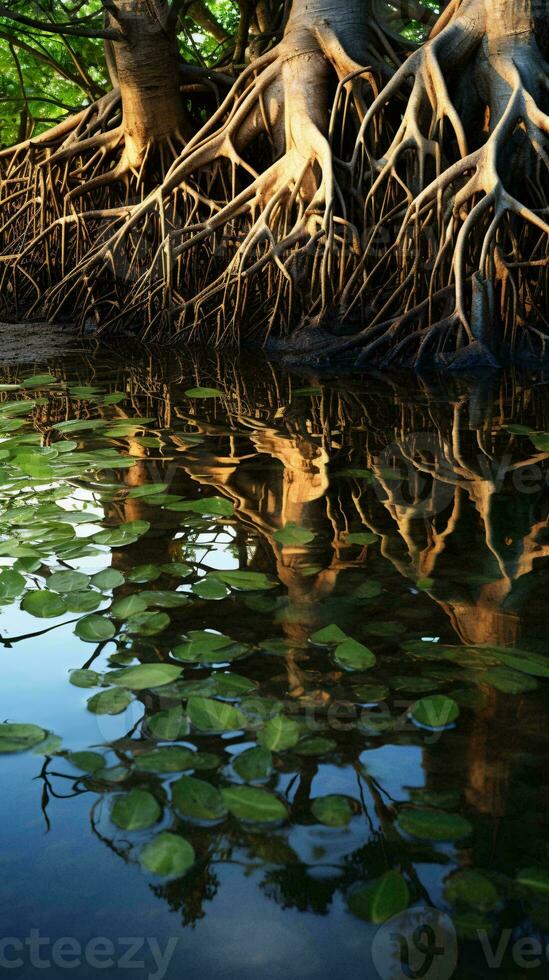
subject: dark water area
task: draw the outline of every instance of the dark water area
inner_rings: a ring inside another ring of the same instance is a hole
[[[206,978],[458,978],[546,976],[549,972],[549,657],[547,653],[549,562],[549,386],[542,378],[523,383],[509,377],[431,382],[353,380],[322,382],[287,374],[257,355],[243,362],[126,351],[72,351],[0,366],[0,720],[25,728],[0,726],[1,828],[0,968],[6,976]]]

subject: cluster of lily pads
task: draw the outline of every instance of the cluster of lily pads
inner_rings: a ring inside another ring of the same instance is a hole
[[[71,564],[136,544],[152,526],[146,519],[102,526],[92,496],[143,498],[147,505],[178,516],[184,527],[197,532],[234,519],[233,505],[221,496],[184,500],[162,482],[122,489],[115,472],[133,466],[134,460],[117,441],[136,437],[145,448],[157,438],[146,429],[153,420],[143,417],[121,420],[110,413],[126,396],[93,388],[69,388],[67,394],[102,412],[56,422],[42,434],[28,416],[48,403],[48,393],[64,389],[55,378],[42,374],[13,387],[16,397],[0,402],[0,557],[7,563],[0,573],[0,604],[19,602],[21,610],[42,621],[75,615],[74,632],[78,639],[102,649],[112,643],[106,669],[82,668],[71,671],[70,684],[87,692],[87,711],[114,717],[137,705],[142,715],[133,737],[80,751],[65,748],[60,737],[31,723],[0,723],[0,753],[30,752],[64,761],[78,773],[73,779],[106,803],[113,828],[135,835],[137,858],[147,872],[169,879],[187,874],[198,859],[189,837],[194,826],[215,828],[231,820],[250,833],[271,832],[297,819],[342,833],[365,816],[362,799],[326,792],[311,799],[306,813],[298,812],[278,787],[282,776],[299,771],[304,759],[331,767],[347,765],[345,741],[334,736],[327,713],[315,712],[313,731],[308,716],[282,695],[274,698],[269,684],[233,669],[250,658],[286,657],[289,643],[274,637],[243,643],[216,629],[181,629],[179,618],[193,601],[218,602],[241,594],[252,610],[269,611],[280,598],[280,582],[265,573],[243,569],[203,571],[191,553],[163,564],[142,563],[124,572],[108,566],[90,575]],[[450,646],[405,636],[401,623],[369,618],[363,628],[389,655],[381,655],[333,623],[313,633],[300,656],[316,658],[330,673],[333,699],[356,709],[356,727],[362,748],[393,736],[406,719],[405,738],[421,744],[425,735],[440,735],[460,723],[460,712],[482,704],[486,687],[509,694],[530,693],[549,675],[549,662],[541,654],[507,648]],[[354,882],[346,891],[351,912],[379,924],[421,897],[406,854],[424,842],[436,845],[470,840],[474,826],[460,812],[460,794],[415,790],[409,800],[393,802],[390,813],[396,866],[369,880]],[[466,935],[515,892],[521,897],[549,891],[549,872],[526,868],[511,883],[469,868],[447,877],[444,895]],[[273,534],[281,548],[305,547],[315,536],[309,529],[290,524]],[[356,603],[371,603],[383,594],[381,584],[366,580],[354,593]],[[367,531],[348,534],[349,544],[374,545],[378,537]],[[186,392],[190,399],[219,397],[217,390],[198,388]],[[356,767],[366,789],[373,787],[367,772],[357,759]],[[400,692],[406,695],[406,706],[394,707]],[[83,488],[91,497],[77,497]]]

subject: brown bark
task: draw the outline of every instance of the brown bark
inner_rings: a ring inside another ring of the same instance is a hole
[[[180,91],[178,64],[179,57],[175,33],[168,31],[168,7],[160,3],[151,5],[147,0],[118,0],[118,22],[124,32],[126,40],[112,45],[122,104],[125,156],[128,166],[132,169],[139,169],[150,146],[174,138],[181,139],[184,132],[188,133]]]

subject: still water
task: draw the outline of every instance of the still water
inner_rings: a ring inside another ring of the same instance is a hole
[[[549,661],[547,646],[549,556],[549,388],[542,380],[525,388],[511,379],[451,383],[450,390],[398,381],[323,383],[288,375],[262,361],[247,364],[138,357],[126,352],[2,368],[0,398],[1,720],[22,727],[0,726],[1,822],[1,969],[6,976],[195,978],[224,976],[225,980],[428,977],[545,976],[549,971]]]

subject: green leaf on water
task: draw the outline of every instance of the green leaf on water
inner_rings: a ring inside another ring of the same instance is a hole
[[[88,773],[93,773],[105,767],[105,760],[103,756],[98,753],[90,751],[79,751],[67,753],[67,759],[72,765],[81,770]]]
[[[126,576],[129,581],[136,583],[145,583],[157,580],[162,575],[161,568],[157,565],[149,563],[136,566],[129,571],[128,571]]]
[[[87,642],[93,642],[97,643],[106,641],[113,638],[116,633],[116,628],[110,619],[98,614],[92,614],[81,619],[76,625],[74,632],[81,639]]]
[[[410,715],[415,722],[424,727],[434,730],[443,728],[454,723],[459,716],[460,712],[457,703],[452,699],[443,695],[433,695],[419,700],[414,704],[410,710]]]
[[[133,700],[133,696],[126,690],[116,688],[112,688],[107,690],[99,692],[90,698],[87,703],[88,710],[93,713],[99,715],[117,715],[126,710],[129,705]]]
[[[169,746],[155,749],[141,755],[136,756],[134,763],[136,768],[141,771],[166,773],[175,772],[181,772],[185,770],[194,768],[194,757],[195,753],[188,748],[176,746]]]
[[[412,836],[428,840],[443,841],[449,841],[458,840],[469,836],[472,832],[472,826],[468,820],[458,814],[435,810],[416,808],[418,809],[408,808],[401,811],[398,820],[398,826],[404,832]]]
[[[278,822],[287,818],[288,814],[285,804],[274,795],[266,790],[247,786],[231,786],[222,790],[222,797],[226,807],[233,816],[240,820],[263,824]]]
[[[347,542],[351,544],[363,546],[376,543],[379,539],[378,535],[372,532],[359,532],[355,533],[351,533],[347,535]]]
[[[492,882],[478,871],[471,869],[466,869],[451,876],[446,882],[444,890],[444,896],[447,902],[452,905],[473,907],[481,911],[488,911],[493,909],[499,904],[500,898],[498,891]]]
[[[0,599],[16,598],[23,592],[26,586],[26,578],[14,569],[4,569],[0,574]]]
[[[243,729],[246,725],[246,718],[240,710],[227,703],[204,697],[194,697],[189,698],[187,705],[188,716],[194,727],[204,732],[219,733]]]
[[[534,891],[549,895],[549,868],[537,867],[531,867],[522,870],[518,873],[516,879],[517,883],[525,887]]]
[[[140,863],[144,869],[158,876],[166,878],[177,878],[182,876],[191,868],[195,861],[195,853],[191,844],[183,838],[170,832],[162,832],[156,836],[142,848],[139,857]]]
[[[111,811],[111,819],[119,828],[130,831],[134,831],[146,829],[157,823],[162,814],[161,807],[153,795],[146,790],[134,789],[128,793],[117,797]]]
[[[65,598],[67,611],[77,613],[86,613],[94,611],[101,605],[103,598],[100,594],[92,590],[87,591],[66,593]]]
[[[393,869],[374,881],[363,884],[352,891],[347,898],[350,911],[360,918],[378,925],[387,921],[407,908],[410,900],[410,893],[406,882],[402,874]]]
[[[317,797],[312,803],[311,810],[315,818],[321,823],[327,826],[335,828],[347,826],[351,820],[354,814],[354,809],[349,799],[344,796],[331,794],[325,796]]]
[[[192,819],[205,820],[218,820],[226,815],[227,809],[223,798],[219,790],[206,781],[190,776],[181,776],[172,786],[173,803],[177,810],[184,816]]]
[[[310,530],[290,523],[275,532],[273,536],[276,541],[284,546],[302,546],[312,542],[316,535]]]
[[[210,576],[206,576],[192,586],[192,591],[197,597],[208,600],[221,600],[227,597],[230,593],[228,588],[220,580]]]
[[[29,750],[45,740],[47,735],[46,731],[37,725],[25,723],[13,723],[5,722],[0,724],[0,754],[15,753]]]
[[[332,752],[337,748],[337,744],[333,740],[320,736],[311,736],[300,741],[295,747],[295,752],[301,755],[310,756],[323,756]]]
[[[370,649],[352,638],[347,638],[337,646],[334,654],[336,662],[346,670],[367,670],[376,664],[376,657]]]
[[[69,679],[70,683],[75,686],[80,688],[87,689],[99,686],[102,682],[102,675],[91,669],[76,669],[71,672]]]
[[[516,694],[525,693],[537,689],[538,685],[537,681],[533,678],[513,670],[508,667],[494,667],[484,672],[479,678],[479,682],[488,684],[503,693],[512,694]]]
[[[250,783],[267,779],[272,771],[272,755],[266,748],[258,747],[254,747],[246,750],[237,756],[233,762],[233,767],[235,771],[245,782]]]
[[[323,646],[329,646],[335,644],[339,644],[350,638],[337,625],[332,624],[314,633],[310,639],[313,644]]]
[[[101,591],[109,591],[119,587],[125,583],[125,577],[122,572],[112,568],[107,568],[91,577],[91,584]]]
[[[146,600],[139,594],[133,594],[118,600],[111,606],[110,612],[116,619],[125,620],[137,614],[147,610],[148,604]]]
[[[382,593],[382,587],[380,583],[371,580],[364,582],[359,586],[355,590],[353,594],[354,599],[365,600],[377,597]]]
[[[232,502],[223,497],[213,496],[214,497],[201,498],[194,500],[181,500],[167,505],[166,509],[170,511],[183,513],[187,512],[194,513],[205,516],[222,517],[232,517],[234,514],[234,506]]]
[[[59,593],[67,593],[81,591],[85,590],[90,582],[89,576],[74,570],[54,572],[47,580],[48,588]]]
[[[143,636],[154,636],[165,630],[170,623],[170,617],[165,612],[140,612],[129,617],[126,622],[126,629],[128,633]]]
[[[282,752],[296,745],[301,735],[301,729],[298,723],[288,718],[281,714],[277,714],[266,723],[260,735],[259,740],[263,747],[271,751]]]
[[[211,677],[212,685],[211,689],[213,694],[223,698],[238,698],[248,693],[253,690],[258,686],[258,682],[250,679],[242,675],[230,672],[232,673],[216,673]]]
[[[186,736],[189,731],[189,725],[188,720],[181,707],[177,706],[172,708],[163,710],[154,714],[147,719],[147,729],[153,736],[160,740],[173,741],[177,741]]]
[[[185,391],[185,396],[191,399],[208,399],[221,397],[224,395],[218,388],[197,386],[198,387],[191,388]]]
[[[34,590],[26,594],[21,603],[21,609],[33,616],[39,618],[55,618],[63,615],[67,610],[65,598],[54,592],[45,589],[43,590]]]
[[[192,568],[188,565],[182,562],[175,561],[173,562],[167,563],[160,566],[162,572],[168,575],[179,578],[187,578],[192,572]]]
[[[141,690],[157,688],[171,683],[181,676],[182,669],[172,664],[148,663],[109,672],[105,677],[106,682],[131,690]]]
[[[262,591],[279,587],[279,582],[263,573],[243,570],[225,571],[217,571],[210,573],[230,587],[238,591]]]

